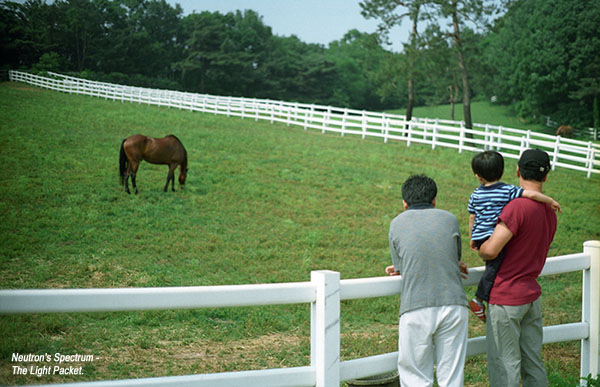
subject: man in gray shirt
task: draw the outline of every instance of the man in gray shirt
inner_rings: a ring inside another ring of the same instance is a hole
[[[465,264],[461,262],[461,235],[456,217],[449,212],[435,208],[437,188],[433,179],[423,175],[413,175],[402,184],[404,211],[391,222],[389,234],[390,249],[393,265],[386,268],[387,275],[402,275],[402,280],[399,331],[399,346],[398,369],[402,386],[434,386],[434,362],[436,365],[436,378],[440,386],[463,386],[468,333],[468,303],[461,280],[461,272],[466,276],[468,272]]]

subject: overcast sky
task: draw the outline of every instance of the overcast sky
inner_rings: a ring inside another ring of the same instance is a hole
[[[302,41],[308,43],[317,43],[325,45],[335,40],[340,40],[350,29],[356,29],[362,32],[375,32],[379,21],[371,19],[367,20],[362,15],[358,0],[166,0],[171,4],[180,4],[185,14],[206,11],[226,13],[231,11],[251,9],[257,12],[263,19],[264,24],[272,28],[273,33],[280,36],[296,35]],[[402,43],[408,41],[409,22],[407,19],[401,27],[393,29],[390,36],[393,51],[401,51]]]

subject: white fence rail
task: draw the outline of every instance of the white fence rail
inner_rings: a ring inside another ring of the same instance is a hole
[[[153,310],[307,303],[311,303],[311,366],[220,373],[64,384],[63,386],[150,386],[157,385],[170,387],[189,386],[292,386],[338,387],[341,381],[382,374],[396,369],[397,352],[344,361],[340,361],[340,301],[354,299],[399,295],[401,276],[340,280],[339,272],[325,271],[311,272],[311,282],[274,284],[155,288],[0,290],[0,314]],[[577,271],[583,271],[581,321],[565,324],[544,327],[544,343],[581,340],[581,377],[599,374],[600,302],[600,241],[584,242],[583,252],[548,259],[541,276]],[[468,340],[468,356],[485,353],[485,337],[475,337]],[[470,275],[464,282],[465,286],[475,285],[481,277],[484,267],[470,268]]]
[[[9,79],[57,91],[87,95],[124,102],[134,102],[187,110],[265,120],[319,130],[323,132],[336,132],[342,135],[352,135],[378,137],[386,142],[390,140],[403,141],[409,146],[413,143],[427,144],[434,148],[439,146],[453,148],[460,152],[467,151],[479,152],[483,149],[495,149],[506,157],[517,159],[524,150],[531,147],[543,149],[551,155],[553,168],[560,167],[585,172],[588,178],[593,174],[600,174],[600,144],[499,126],[475,124],[473,129],[466,129],[463,122],[446,120],[417,118],[407,122],[405,115],[362,111],[336,107],[256,99],[207,95],[127,86],[98,82],[51,73],[52,78],[16,71],[9,71]]]

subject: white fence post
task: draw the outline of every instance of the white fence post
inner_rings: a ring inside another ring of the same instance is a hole
[[[361,121],[362,139],[365,139],[366,134],[367,130],[367,123],[366,114],[364,110],[362,112]]]
[[[485,131],[484,142],[484,150],[488,150],[492,149],[493,135],[490,134],[490,131],[489,124],[485,124],[484,131]]]
[[[502,133],[503,127],[501,126],[499,126],[498,131],[497,143],[497,147],[496,150],[500,152],[502,149]]]
[[[299,103],[296,102],[293,107],[294,109],[294,119],[293,123],[296,124],[298,124],[298,114],[300,109],[299,107]],[[289,127],[289,124],[291,121],[290,122],[289,120],[288,125]],[[291,120],[291,113],[290,115],[290,119]]]
[[[581,377],[587,377],[590,373],[592,377],[598,377],[600,370],[600,269],[600,241],[588,241],[584,243],[584,253],[590,255],[590,267],[589,271],[584,271],[583,278],[583,283],[582,320],[589,323],[589,337],[581,342]]]
[[[311,105],[310,108],[310,109],[309,119],[311,126],[313,122],[314,112],[314,105]],[[305,121],[305,124],[304,129],[307,130],[307,121]]]
[[[459,147],[458,149],[459,153],[462,153],[464,145],[465,129],[464,124],[461,120],[460,124],[459,139]]]
[[[587,170],[587,178],[590,178],[593,169],[595,158],[593,143],[590,141],[588,144],[588,151],[587,155],[586,155],[588,159]]]
[[[556,167],[556,162],[557,164],[560,148],[560,144],[561,136],[556,136],[555,146],[554,148],[552,166],[552,171],[554,171]]]
[[[327,130],[327,126],[329,123],[331,112],[331,106],[328,106],[326,113],[323,110],[322,134],[323,132],[323,135],[326,131]]]
[[[387,118],[385,113],[382,113],[382,133],[384,136],[384,143],[387,143],[388,141],[389,126],[389,122]]]
[[[331,271],[312,271],[311,276],[311,282],[316,286],[316,301],[311,304],[311,364],[316,373],[316,387],[339,387],[340,383],[340,273]]]

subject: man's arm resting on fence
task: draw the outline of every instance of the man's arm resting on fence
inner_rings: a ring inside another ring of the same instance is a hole
[[[491,260],[495,259],[505,246],[510,240],[513,236],[513,234],[504,222],[500,221],[497,225],[492,235],[486,242],[482,244],[479,250],[479,256],[485,260]]]

